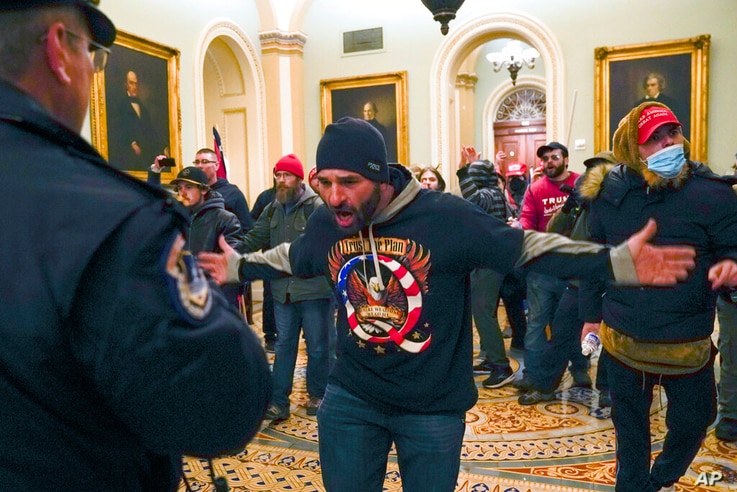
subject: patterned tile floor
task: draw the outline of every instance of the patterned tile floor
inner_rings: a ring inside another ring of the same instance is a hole
[[[462,452],[462,462],[456,492],[542,492],[614,491],[614,433],[608,411],[596,408],[598,393],[594,390],[572,388],[569,374],[563,381],[553,401],[522,407],[517,402],[517,392],[511,386],[490,390],[480,386],[485,376],[475,378],[479,387],[479,402],[467,414],[466,435]],[[318,430],[315,418],[306,416],[304,406],[307,400],[304,376],[306,358],[301,347],[295,378],[290,420],[274,425],[266,421],[257,437],[239,454],[213,460],[217,474],[225,476],[233,492],[256,491],[323,491],[318,452]],[[692,491],[696,492],[737,490],[737,443],[725,443],[716,439],[711,429],[697,457],[687,473],[675,487],[678,492]],[[207,460],[185,458],[184,469],[192,491],[213,491]],[[651,415],[654,454],[660,451],[665,430],[665,398],[663,394],[660,402],[656,396]],[[384,486],[384,491],[401,491],[401,482],[395,456],[391,455]],[[700,472],[721,472],[723,479],[714,486],[696,485]],[[512,350],[513,369],[520,369],[523,358]],[[254,329],[260,329],[258,312]],[[187,490],[183,483],[180,492]]]

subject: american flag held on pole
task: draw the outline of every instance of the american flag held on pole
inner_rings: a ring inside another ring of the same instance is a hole
[[[214,150],[216,154],[218,160],[219,166],[217,170],[217,178],[227,178],[227,172],[225,164],[221,138],[216,126],[213,126],[214,146]]]

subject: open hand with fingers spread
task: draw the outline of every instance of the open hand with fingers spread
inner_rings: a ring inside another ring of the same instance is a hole
[[[228,282],[228,269],[229,263],[235,263],[239,258],[238,253],[230,246],[222,235],[219,237],[219,245],[224,253],[203,252],[199,253],[197,257],[198,262],[201,268],[207,272],[218,285],[222,285]]]
[[[695,248],[688,246],[655,246],[647,242],[656,234],[657,226],[654,220],[650,219],[645,227],[630,237],[627,243],[634,262],[639,282],[643,285],[671,285],[687,278],[690,270],[695,267]]]

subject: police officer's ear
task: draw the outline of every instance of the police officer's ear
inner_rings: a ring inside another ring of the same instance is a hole
[[[45,58],[49,68],[61,85],[70,85],[72,80],[68,70],[73,61],[71,57],[72,49],[68,41],[68,35],[64,24],[60,22],[56,22],[49,26],[46,33],[41,42],[45,52]]]

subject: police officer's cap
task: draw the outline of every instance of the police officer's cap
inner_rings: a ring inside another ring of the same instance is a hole
[[[94,41],[105,46],[109,46],[113,44],[117,32],[113,23],[98,7],[100,0],[2,0],[0,3],[0,11],[15,11],[24,10],[39,7],[69,5],[78,6],[85,15],[87,19],[90,32]]]

